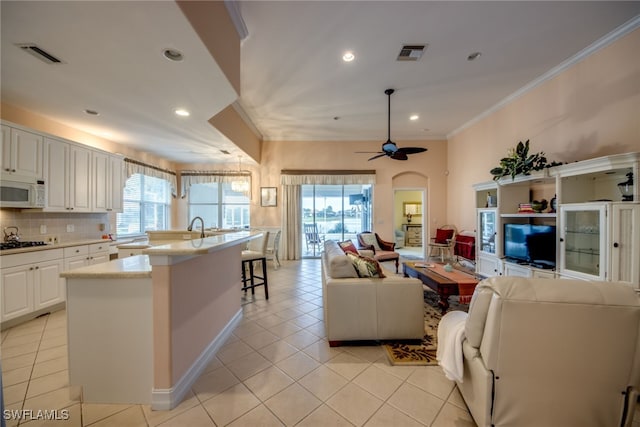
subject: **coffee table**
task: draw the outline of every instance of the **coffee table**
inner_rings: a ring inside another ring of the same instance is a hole
[[[462,284],[475,286],[479,281],[475,276],[456,270],[450,274],[444,273],[440,274],[435,271],[443,266],[435,267],[439,264],[422,263],[420,262],[403,262],[403,272],[406,277],[412,277],[420,279],[423,283],[433,290],[437,292],[440,298],[439,305],[443,314],[447,311],[450,305],[448,300],[451,295],[460,295],[459,284]],[[424,267],[419,265],[427,265]]]

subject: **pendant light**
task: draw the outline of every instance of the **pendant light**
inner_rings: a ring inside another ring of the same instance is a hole
[[[234,192],[238,192],[246,194],[249,192],[249,181],[245,179],[241,179],[243,180],[232,181],[231,186],[231,187]],[[241,156],[238,156],[239,160],[239,172],[242,173],[241,164]]]

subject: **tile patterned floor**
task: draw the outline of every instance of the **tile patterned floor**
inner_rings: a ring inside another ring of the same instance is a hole
[[[277,270],[269,269],[270,300],[266,302],[262,288],[257,288],[255,299],[250,296],[243,302],[243,320],[180,405],[170,411],[152,411],[145,405],[82,404],[80,387],[68,384],[66,330],[66,312],[60,311],[1,332],[1,350],[3,393],[7,410],[21,410],[61,410],[56,415],[69,419],[52,422],[7,420],[7,426],[131,426],[195,427],[204,426],[451,426],[476,426],[454,384],[445,378],[439,367],[391,367],[379,346],[329,348],[324,332],[319,260],[304,260],[299,262],[286,262]]]

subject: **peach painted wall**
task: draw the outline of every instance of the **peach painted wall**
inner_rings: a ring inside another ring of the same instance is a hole
[[[240,275],[241,263],[241,245],[236,245],[207,255],[203,255],[171,266],[154,265],[152,271],[154,293],[154,388],[169,388],[175,385],[207,347],[223,330],[228,323],[240,310],[241,290]]]
[[[640,32],[639,28],[581,61],[557,76],[536,87],[499,110],[449,138],[448,149],[448,188],[447,205],[448,221],[455,224],[460,228],[475,229],[475,208],[472,184],[491,180],[490,169],[498,165],[499,159],[520,141],[530,140],[532,152],[545,152],[548,160],[571,162],[613,154],[640,151]]]
[[[246,124],[234,107],[230,105],[210,119],[209,123],[215,128],[223,134],[256,162],[260,163],[261,159],[261,141]]]
[[[428,184],[427,192],[430,196],[431,216],[442,221],[446,218],[446,187],[447,145],[445,141],[395,141],[400,146],[416,146],[429,148],[426,153],[411,155],[407,161],[398,161],[383,157],[373,161],[368,161],[369,154],[356,154],[355,151],[376,151],[380,149],[381,141],[362,142],[358,141],[304,141],[300,142],[268,141],[263,142],[262,162],[259,173],[260,185],[280,187],[280,173],[282,169],[299,169],[376,170],[376,183],[373,196],[374,228],[383,238],[392,239],[394,227],[394,178],[400,174],[414,172],[423,176]],[[252,226],[256,218],[265,226],[279,226],[281,221],[281,200],[279,192],[277,208],[260,208],[252,211]],[[412,179],[399,183],[403,187],[423,185],[424,180],[419,183]]]
[[[239,36],[223,1],[187,1],[177,0],[178,5],[195,30],[238,95],[240,94],[240,41]]]

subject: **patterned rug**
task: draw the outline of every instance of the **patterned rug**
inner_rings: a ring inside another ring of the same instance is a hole
[[[436,353],[437,347],[437,330],[439,322],[442,316],[438,304],[439,297],[434,291],[428,290],[424,290],[424,315],[425,335],[420,343],[415,343],[415,341],[395,341],[382,343],[385,349],[389,360],[392,365],[403,366],[416,366],[437,365]],[[468,305],[458,303],[457,297],[453,296],[449,298],[450,306],[449,311],[455,310],[468,311]]]

